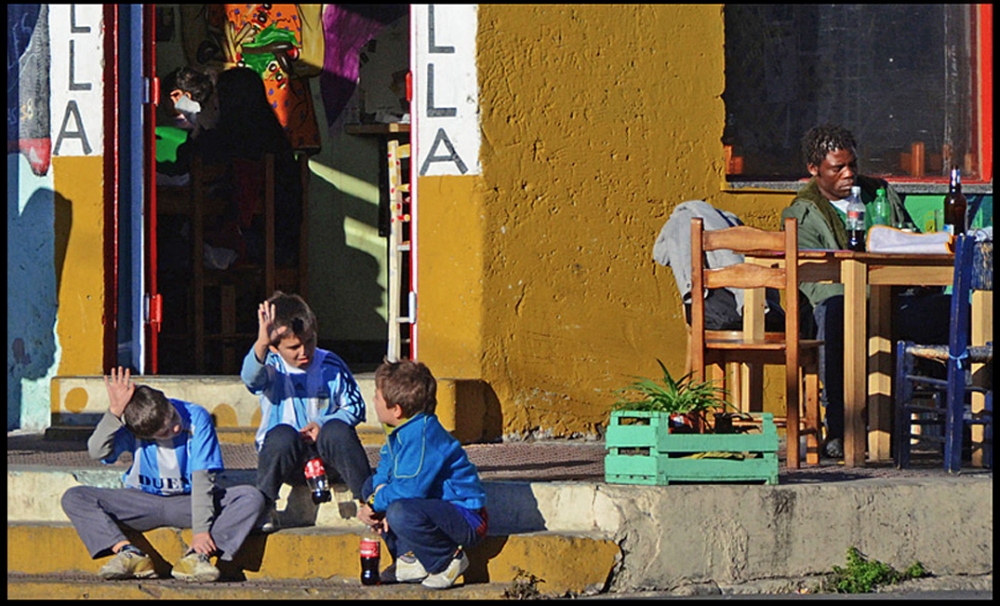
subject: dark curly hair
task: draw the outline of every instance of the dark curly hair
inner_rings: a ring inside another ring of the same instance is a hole
[[[210,75],[188,67],[181,67],[168,74],[163,80],[161,89],[162,93],[167,95],[174,90],[179,90],[189,93],[194,101],[203,104],[214,93],[214,84]]]
[[[841,149],[850,150],[856,157],[857,153],[857,146],[853,134],[848,130],[838,125],[828,123],[816,126],[807,131],[802,140],[802,149],[807,165],[819,166],[829,153]]]

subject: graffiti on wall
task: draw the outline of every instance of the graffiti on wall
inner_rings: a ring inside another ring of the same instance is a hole
[[[7,63],[7,152],[25,154],[34,174],[41,176],[47,173],[50,164],[51,152],[49,96],[49,69],[50,59],[47,5],[10,5],[7,10],[8,28]]]

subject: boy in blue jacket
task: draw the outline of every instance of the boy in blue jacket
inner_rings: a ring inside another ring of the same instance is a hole
[[[408,360],[385,362],[376,370],[375,410],[387,433],[387,442],[381,449],[377,471],[364,483],[363,494],[366,502],[358,512],[359,519],[381,534],[394,561],[381,575],[381,582],[422,582],[423,586],[435,589],[449,589],[468,567],[469,562],[464,550],[480,541],[487,532],[486,496],[477,471],[459,442],[442,426],[434,413],[436,405],[436,380],[424,364]]]
[[[278,521],[274,507],[282,484],[305,485],[304,464],[318,452],[331,479],[341,478],[360,501],[362,484],[371,472],[367,455],[355,429],[365,417],[365,404],[355,379],[345,362],[334,353],[317,347],[317,323],[314,313],[300,296],[277,291],[258,307],[259,330],[257,339],[244,359],[240,377],[248,389],[260,397],[261,421],[255,440],[258,453],[257,487],[268,500],[268,518],[261,528],[265,533],[277,530]]]

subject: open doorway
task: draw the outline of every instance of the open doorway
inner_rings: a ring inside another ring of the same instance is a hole
[[[303,177],[302,223],[305,227],[301,264],[306,269],[302,292],[317,316],[320,331],[319,346],[336,352],[357,372],[374,368],[386,354],[388,329],[388,199],[386,149],[389,140],[409,143],[406,75],[409,69],[409,9],[407,5],[261,5],[251,14],[263,27],[258,31],[242,27],[227,30],[211,20],[209,5],[163,5],[156,5],[156,72],[161,81],[180,67],[191,67],[208,72],[225,68],[226,45],[239,39],[249,51],[242,63],[265,70],[288,67],[299,81],[300,100],[313,109],[316,142],[300,143],[295,151]],[[163,296],[163,318],[159,341],[159,373],[169,375],[238,374],[242,359],[256,335],[256,306],[267,290],[237,281],[227,297],[214,285],[199,297],[194,295],[196,251],[190,205],[176,203],[190,193],[191,181],[160,173],[157,177],[158,286]],[[233,262],[217,240],[206,239],[201,254],[203,267],[218,268]],[[273,25],[293,11],[302,25],[297,47]],[[259,50],[270,45],[271,59],[257,66]],[[200,337],[195,322],[205,322]],[[206,222],[205,233],[216,236]]]

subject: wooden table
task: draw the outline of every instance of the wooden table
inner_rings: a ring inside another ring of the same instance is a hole
[[[868,451],[872,462],[887,461],[891,458],[893,349],[891,322],[893,310],[891,296],[892,286],[945,286],[953,283],[954,255],[944,254],[856,253],[851,251],[805,250],[800,252],[800,282],[841,282],[845,288],[844,380],[845,466],[865,466],[865,408],[867,404]],[[992,291],[974,291],[972,305],[972,344],[982,344],[992,339]],[[764,335],[764,289],[747,289],[745,295],[744,327],[751,334]],[[744,373],[743,394],[754,393],[751,383],[762,379],[760,368],[748,368]],[[775,252],[746,255],[748,260],[765,265],[782,263]]]

